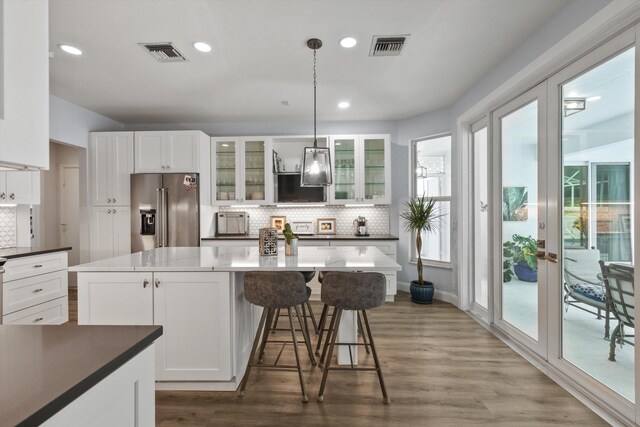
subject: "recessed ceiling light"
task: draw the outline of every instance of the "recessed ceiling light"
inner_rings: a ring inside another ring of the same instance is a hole
[[[586,99],[588,100],[586,101],[590,102],[599,100],[603,97],[599,96],[593,96]]]
[[[357,40],[353,37],[345,37],[340,40],[340,45],[345,48],[351,48],[357,45]]]
[[[349,108],[350,104],[350,103],[346,101],[341,101],[343,102],[339,102],[338,106],[340,109],[344,109]]]
[[[82,51],[79,49],[73,46],[65,44],[59,44],[58,47],[65,52],[70,54],[73,55],[82,55]]]
[[[211,45],[208,44],[204,42],[194,42],[193,45],[194,48],[199,51],[202,52],[206,53],[211,52],[212,48]]]

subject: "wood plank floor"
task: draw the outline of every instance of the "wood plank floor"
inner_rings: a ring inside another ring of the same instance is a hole
[[[421,306],[411,303],[407,293],[400,293],[395,301],[370,312],[370,319],[391,401],[391,405],[383,405],[375,372],[330,372],[323,404],[315,400],[322,374],[319,368],[306,364],[305,376],[310,402],[302,404],[296,372],[277,372],[270,370],[254,370],[249,380],[245,397],[240,400],[234,392],[180,392],[158,391],[156,395],[156,422],[158,426],[287,426],[292,425],[379,426],[605,426],[604,421],[469,317],[450,304],[437,301],[431,306]],[[77,320],[75,296],[70,294],[70,319]],[[282,364],[291,360],[292,349],[288,346]],[[277,349],[272,349],[266,356],[277,354]],[[319,314],[321,310],[318,303],[313,310]],[[363,361],[372,362],[370,355]]]

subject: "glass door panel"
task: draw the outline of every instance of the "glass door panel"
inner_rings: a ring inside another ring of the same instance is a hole
[[[214,200],[223,203],[226,201],[235,201],[239,196],[237,193],[237,183],[236,179],[237,165],[237,155],[236,157],[237,142],[232,140],[224,141],[219,140],[214,142],[215,158],[215,183]]]
[[[633,266],[634,216],[633,183],[634,155],[635,49],[631,48],[610,58],[588,71],[566,81],[561,86],[561,107],[559,113],[562,147],[562,256],[563,286],[556,298],[562,298],[562,357],[581,370],[628,400],[634,402],[634,347],[628,343],[633,341],[634,328],[623,324],[623,336],[612,337],[619,323],[613,313],[609,313],[611,295],[607,290],[607,278],[600,264]]]
[[[244,182],[245,190],[244,201],[250,202],[253,201],[266,201],[265,190],[265,172],[266,164],[265,141],[259,140],[255,141],[247,139],[244,143]]]
[[[386,195],[385,170],[385,157],[387,154],[385,151],[385,139],[379,139],[363,138],[364,158],[364,196],[365,200],[376,200],[385,199]]]
[[[503,247],[502,314],[504,320],[534,340],[538,340],[539,335],[538,322],[538,277],[537,260],[535,256],[538,218],[536,203],[538,199],[538,101],[534,100],[501,118],[502,164],[502,243]]]
[[[488,159],[488,129],[486,125],[472,132],[473,162],[473,194],[474,238],[474,303],[486,310],[488,306],[489,292],[488,288],[489,280],[489,211],[488,174],[489,170]]]
[[[334,151],[334,179],[333,192],[334,200],[339,201],[355,201],[357,196],[357,184],[356,146],[356,139],[334,139],[332,143]]]

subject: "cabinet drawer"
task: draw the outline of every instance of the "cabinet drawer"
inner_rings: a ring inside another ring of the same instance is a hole
[[[22,325],[42,325],[46,324],[55,325],[59,325],[68,321],[68,300],[66,296],[60,298],[3,316],[3,324]]]
[[[55,253],[9,259],[4,266],[5,272],[3,279],[4,283],[14,280],[41,274],[67,269],[67,252],[58,252]]]
[[[3,301],[3,314],[9,314],[19,310],[59,298],[68,294],[68,287],[67,270],[54,272],[11,281],[4,284]]]

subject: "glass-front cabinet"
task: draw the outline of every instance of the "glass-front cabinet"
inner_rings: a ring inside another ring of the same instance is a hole
[[[211,142],[212,194],[212,201],[213,205],[264,204],[271,200],[269,187],[265,185],[267,181],[270,162],[267,153],[268,140],[264,138],[224,138],[212,137]]]
[[[335,204],[390,204],[390,139],[388,135],[350,135],[331,137],[331,146],[333,162],[334,181],[330,191],[330,203]]]

